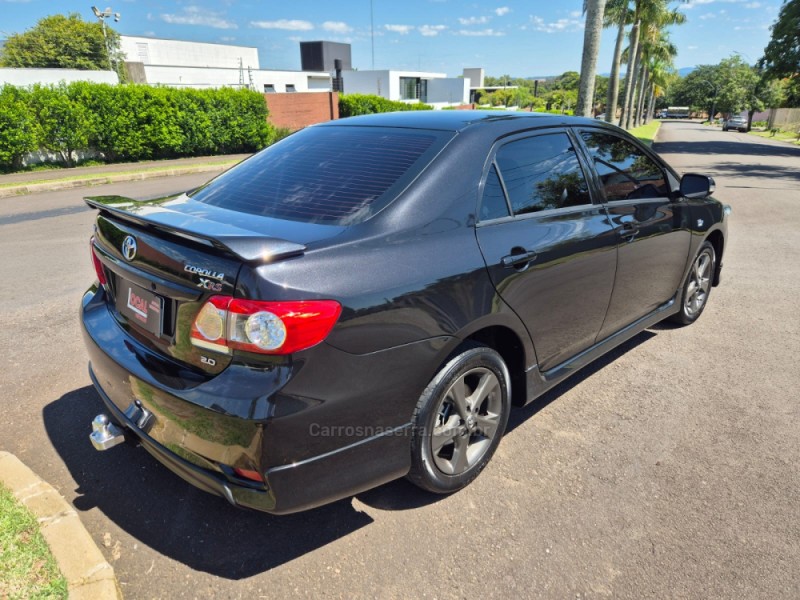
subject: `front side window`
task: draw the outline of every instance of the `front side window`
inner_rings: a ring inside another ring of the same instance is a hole
[[[669,197],[669,191],[665,182],[663,170],[640,149],[630,142],[612,134],[586,131],[581,134],[591,156],[608,201],[616,201],[634,199]]]
[[[526,214],[544,210],[591,204],[588,186],[576,153],[568,135],[562,132],[542,135],[511,142],[505,145],[498,151],[496,159],[507,191],[514,215]]]

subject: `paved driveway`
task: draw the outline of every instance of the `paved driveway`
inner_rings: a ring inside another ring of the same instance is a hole
[[[114,566],[127,598],[242,598],[302,596],[463,597],[517,595],[548,598],[638,597],[795,598],[800,596],[800,408],[800,148],[678,121],[664,124],[658,146],[679,169],[714,173],[718,198],[734,206],[722,286],[713,290],[705,315],[689,329],[658,326],[642,334],[529,407],[513,413],[509,431],[487,471],[466,490],[447,498],[431,498],[402,480],[303,515],[277,517],[240,511],[183,483],[139,449],[123,446],[106,453],[93,452],[88,440],[89,422],[102,406],[89,384],[77,317],[78,298],[93,276],[87,249],[93,215],[80,204],[80,190],[0,200],[0,448],[13,451],[72,502]],[[196,186],[202,175],[96,188],[90,192],[153,196]]]

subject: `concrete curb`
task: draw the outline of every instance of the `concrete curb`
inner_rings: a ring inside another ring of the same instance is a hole
[[[94,175],[88,175],[84,178],[70,180],[23,184],[0,188],[0,198],[10,197],[47,191],[53,191],[128,181],[136,181],[159,177],[166,177],[208,172],[213,173],[221,172],[233,166],[236,162],[213,165],[202,165],[172,168],[168,169],[109,175],[98,174]]]
[[[84,527],[75,511],[55,489],[41,479],[15,456],[0,450],[0,481],[9,488],[17,499],[31,511],[40,523],[40,529],[61,571],[67,580],[70,600],[121,600],[122,595],[112,567],[106,560],[88,532]]]

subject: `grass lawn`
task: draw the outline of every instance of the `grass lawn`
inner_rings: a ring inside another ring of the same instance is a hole
[[[660,120],[654,119],[645,125],[629,130],[629,133],[636,137],[648,146],[652,145],[661,124]]]
[[[773,135],[768,131],[750,131],[749,133],[757,136],[792,143],[796,145],[800,145],[800,139],[796,133],[780,131]]]
[[[0,598],[19,599],[39,598],[44,599],[66,599],[68,595],[67,583],[57,566],[41,533],[36,519],[25,507],[19,504],[8,489],[0,484]]]

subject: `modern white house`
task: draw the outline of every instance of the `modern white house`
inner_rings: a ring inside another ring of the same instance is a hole
[[[253,47],[131,36],[120,36],[120,45],[129,75],[133,81],[146,84],[193,88],[244,87],[267,93],[302,92],[331,92],[332,80],[330,73],[319,71],[291,71],[260,69],[257,49]]]
[[[395,101],[401,101],[410,103],[419,102],[430,104],[437,108],[468,103],[469,97],[470,81],[463,77],[449,78],[443,73],[391,70],[354,71],[350,70],[342,73],[344,94],[356,93],[377,95]]]

